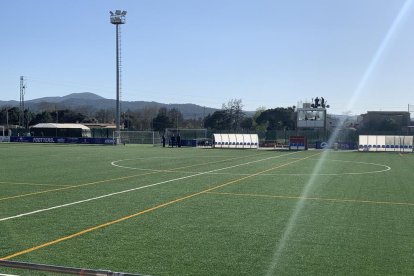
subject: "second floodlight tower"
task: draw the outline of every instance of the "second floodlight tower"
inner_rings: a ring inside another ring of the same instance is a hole
[[[120,66],[121,62],[120,55],[120,33],[119,29],[121,24],[125,24],[125,18],[127,11],[116,10],[115,12],[110,11],[110,22],[116,26],[116,130],[115,141],[117,145],[120,141],[120,86]]]

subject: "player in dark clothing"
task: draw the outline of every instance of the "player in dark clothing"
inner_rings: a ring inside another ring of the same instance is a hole
[[[173,135],[175,134],[173,134],[170,139],[171,145],[171,147],[174,147],[176,144],[176,137]]]
[[[177,139],[177,147],[181,147],[181,139],[180,134],[178,134]]]

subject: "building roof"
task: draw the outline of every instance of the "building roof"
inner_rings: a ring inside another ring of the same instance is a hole
[[[117,126],[113,124],[103,123],[84,123],[84,125],[90,128],[102,128],[115,129],[116,127]]]
[[[79,129],[88,130],[91,129],[86,126],[81,124],[68,124],[50,123],[39,123],[39,124],[29,127],[32,128],[50,128],[69,129]]]
[[[374,114],[389,115],[397,115],[402,114],[406,115],[410,113],[407,111],[367,111],[367,114]],[[362,114],[365,115],[366,115],[366,114]]]

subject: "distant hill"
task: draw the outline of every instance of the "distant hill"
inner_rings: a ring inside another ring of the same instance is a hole
[[[27,102],[36,103],[44,102],[59,103],[74,100],[83,100],[81,101],[88,100],[102,100],[106,99],[102,97],[93,93],[87,92],[83,92],[81,93],[74,93],[61,97],[45,97],[32,100],[31,100]]]
[[[74,93],[61,97],[46,97],[25,101],[25,106],[35,113],[46,109],[52,106],[58,109],[70,109],[74,110],[79,109],[86,109],[92,112],[102,109],[115,109],[116,105],[116,100],[111,99],[107,99],[93,93],[88,92]],[[157,108],[164,107],[168,109],[176,108],[182,113],[185,119],[202,117],[212,113],[218,109],[201,106],[189,103],[181,104],[167,104],[155,102],[139,101],[121,101],[121,107],[123,111],[138,111],[147,108]],[[19,106],[19,101],[0,101],[0,107],[6,106],[10,107]]]

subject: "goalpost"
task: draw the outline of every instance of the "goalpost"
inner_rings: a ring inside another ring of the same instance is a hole
[[[202,147],[210,145],[211,139],[207,138],[208,133],[207,129],[203,128],[199,129],[190,129],[170,128],[166,128],[164,135],[169,146],[175,146],[198,147]],[[179,135],[180,139],[180,145],[176,145],[176,139]]]
[[[119,143],[122,144],[145,144],[160,145],[161,141],[161,138],[159,133],[154,131],[122,131],[116,132],[115,130],[114,135],[114,139],[119,136]]]
[[[188,129],[170,128],[166,128],[165,133],[165,135],[167,139],[173,136],[177,136],[180,135],[181,139],[188,140],[204,139],[207,138],[207,129]]]

